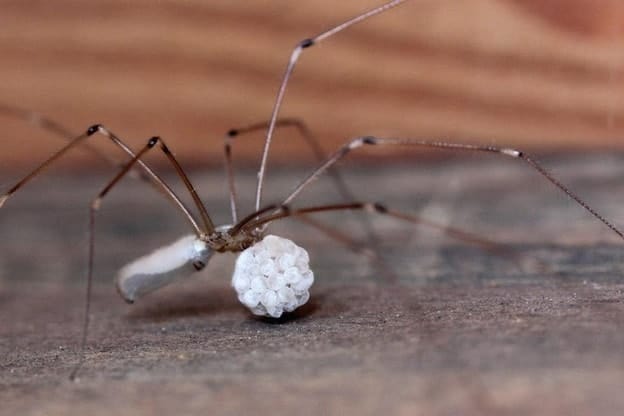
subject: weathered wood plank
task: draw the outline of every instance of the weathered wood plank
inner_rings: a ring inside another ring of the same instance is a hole
[[[278,323],[252,318],[237,301],[229,282],[233,256],[215,256],[205,271],[127,306],[115,292],[112,281],[116,270],[130,259],[180,236],[187,224],[154,192],[133,181],[124,182],[105,202],[98,219],[95,295],[87,359],[79,385],[66,380],[75,359],[83,310],[87,201],[103,178],[85,175],[47,177],[8,203],[0,213],[0,397],[5,414],[119,415],[148,415],[156,413],[219,414],[271,413],[326,414],[399,414],[526,415],[619,414],[624,405],[620,392],[624,375],[622,244],[602,225],[547,184],[540,185],[534,172],[511,160],[486,158],[468,163],[424,164],[356,172],[350,179],[355,191],[413,213],[446,220],[451,224],[505,243],[515,257],[500,257],[447,238],[434,231],[375,216],[371,218],[384,243],[385,255],[399,276],[398,284],[382,284],[376,268],[310,229],[293,221],[277,224],[270,232],[290,237],[309,250],[316,277],[310,304],[291,319]],[[607,155],[547,160],[547,165],[606,216],[622,224],[622,158]],[[213,171],[198,179],[215,221],[226,222],[227,204],[216,192],[221,182]],[[271,180],[271,195],[281,195],[303,171],[286,170]],[[363,234],[349,214],[320,217],[356,237]],[[312,201],[331,197],[321,181],[309,191]],[[254,184],[253,172],[241,182],[245,190]]]

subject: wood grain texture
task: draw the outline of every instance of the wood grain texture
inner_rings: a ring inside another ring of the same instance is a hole
[[[374,18],[304,53],[287,94],[283,115],[304,117],[330,150],[350,137],[365,134],[429,137],[515,146],[546,151],[566,149],[621,148],[624,131],[624,28],[624,7],[620,1],[560,0],[425,0],[412,2]],[[155,134],[166,137],[187,165],[220,161],[222,134],[230,128],[268,118],[290,50],[299,41],[380,2],[370,1],[200,1],[102,0],[90,2],[59,0],[54,2],[7,0],[0,3],[0,102],[36,110],[59,120],[78,132],[95,122],[103,122],[136,147]],[[0,168],[27,168],[58,147],[58,141],[2,117]],[[296,140],[282,140],[275,144],[274,160],[291,161],[302,152]],[[237,157],[247,160],[258,158],[259,140],[237,149]],[[93,160],[76,156],[74,163],[91,164]]]

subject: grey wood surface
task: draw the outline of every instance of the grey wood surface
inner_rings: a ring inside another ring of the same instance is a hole
[[[217,256],[205,272],[128,306],[116,295],[112,282],[115,271],[128,261],[187,232],[185,221],[154,191],[127,180],[105,200],[97,225],[96,278],[87,359],[77,384],[66,379],[76,359],[84,297],[88,201],[104,183],[105,177],[46,175],[24,190],[0,210],[0,413],[61,415],[236,414],[497,414],[621,414],[624,404],[620,390],[624,379],[624,283],[621,240],[520,162],[490,157],[473,157],[439,164],[425,163],[381,167],[347,166],[343,169],[355,194],[480,234],[501,243],[513,255],[498,256],[430,230],[374,216],[385,259],[399,278],[387,283],[374,265],[293,220],[277,224],[272,232],[290,237],[310,251],[316,279],[309,305],[285,320],[273,321],[254,318],[239,305],[228,283],[234,256]],[[623,156],[596,154],[550,158],[543,162],[609,219],[623,225]],[[227,222],[227,205],[221,171],[192,173],[217,222]],[[268,202],[284,194],[305,171],[271,171]],[[361,223],[352,213],[319,217],[360,239]],[[300,206],[336,200],[330,185],[321,180],[301,199]],[[253,171],[241,174],[246,211],[250,206]],[[17,179],[18,173],[2,176],[3,188]]]

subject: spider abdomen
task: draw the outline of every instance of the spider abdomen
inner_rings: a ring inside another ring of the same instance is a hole
[[[205,242],[193,235],[188,235],[167,246],[159,248],[151,253],[136,260],[122,268],[118,274],[116,281],[116,285],[119,293],[127,302],[132,303],[141,296],[165,286],[177,279],[189,275],[205,266],[214,252]]]

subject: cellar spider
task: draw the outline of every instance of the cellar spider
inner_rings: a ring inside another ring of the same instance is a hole
[[[89,325],[90,305],[93,275],[95,218],[104,198],[117,183],[128,174],[132,174],[153,185],[171,200],[186,220],[193,233],[132,262],[121,270],[117,278],[117,290],[126,301],[131,302],[170,283],[179,276],[190,271],[203,269],[214,253],[229,252],[239,253],[232,283],[240,300],[255,314],[276,318],[306,303],[314,277],[308,265],[308,252],[287,239],[267,234],[267,227],[273,222],[288,218],[297,218],[324,231],[329,235],[357,249],[348,236],[335,229],[325,227],[311,218],[311,214],[333,211],[363,211],[386,216],[416,224],[423,224],[442,229],[450,235],[488,247],[490,242],[469,234],[390,208],[380,202],[355,201],[334,168],[339,161],[360,147],[401,146],[463,152],[489,153],[522,161],[623,239],[624,234],[526,153],[516,149],[410,138],[357,137],[348,141],[326,158],[317,152],[321,162],[278,203],[263,205],[262,197],[271,143],[276,127],[294,124],[307,137],[305,125],[293,120],[280,119],[279,114],[289,81],[300,56],[305,50],[365,20],[398,6],[408,0],[393,0],[360,14],[313,37],[304,39],[293,49],[279,88],[269,122],[229,131],[224,144],[226,170],[230,194],[231,224],[216,225],[192,183],[165,140],[160,137],[151,137],[144,146],[135,152],[124,141],[105,126],[96,124],[89,127],[0,196],[0,208],[22,187],[71,149],[95,136],[107,138],[130,158],[119,165],[119,171],[100,191],[90,204],[87,291],[79,359],[70,376],[75,377],[84,360]],[[267,129],[258,172],[253,212],[239,218],[237,199],[232,163],[232,139],[238,135],[260,129]],[[331,175],[345,202],[299,208],[292,205],[296,198],[309,184],[327,172]],[[160,149],[183,183],[192,200],[196,215],[172,189],[142,158],[153,149]],[[2,106],[2,113],[23,119],[67,138],[71,134],[58,123],[30,112]],[[377,239],[365,219],[364,225],[372,242]],[[314,141],[309,142],[315,151]],[[374,257],[375,253],[365,252]]]

